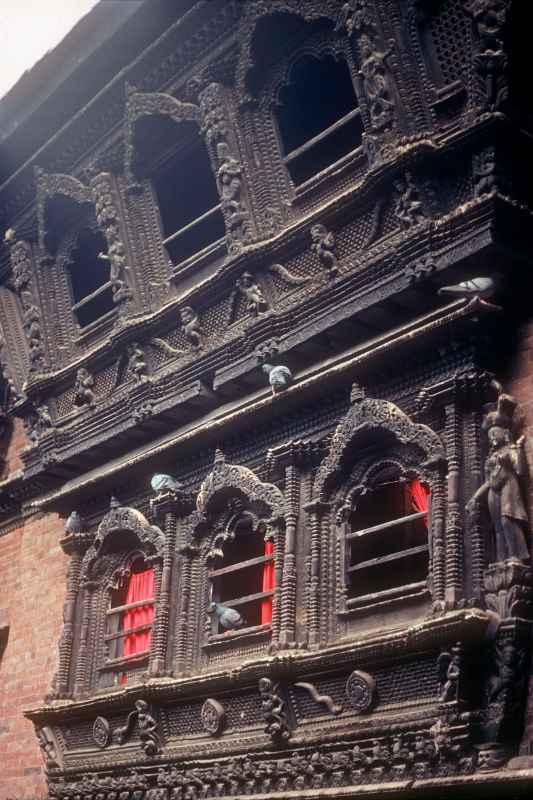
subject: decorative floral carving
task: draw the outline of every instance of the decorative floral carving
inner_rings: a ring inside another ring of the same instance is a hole
[[[290,739],[291,733],[285,709],[285,705],[284,701],[279,693],[279,686],[274,684],[269,678],[264,677],[259,680],[259,691],[261,698],[261,708],[266,724],[265,731],[272,739],[275,743],[282,744]]]
[[[203,727],[209,733],[214,736],[219,734],[223,729],[225,725],[226,719],[225,711],[223,705],[215,699],[207,698],[203,705],[200,713]]]
[[[111,730],[108,720],[102,716],[98,716],[94,721],[92,735],[93,733],[93,739],[99,748],[103,749],[107,747],[110,742],[112,737]]]
[[[346,682],[346,695],[351,706],[358,713],[364,713],[370,710],[375,702],[376,694],[376,683],[374,678],[366,672],[356,670],[351,673]]]

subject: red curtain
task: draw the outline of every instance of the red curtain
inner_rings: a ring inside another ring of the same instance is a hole
[[[275,567],[274,560],[264,563],[263,570],[262,591],[269,591],[274,589],[275,585]],[[261,602],[261,624],[271,623],[272,618],[272,597],[268,597]],[[269,556],[274,554],[274,543],[271,541],[265,541],[265,556]]]
[[[428,513],[430,492],[428,488],[417,479],[415,479],[409,483],[408,487],[413,509],[416,512],[425,512],[424,522],[428,527],[428,518],[427,511]]]
[[[135,603],[143,600],[154,599],[154,569],[148,569],[142,572],[131,574],[126,597],[125,604]],[[152,624],[154,616],[154,605],[145,605],[130,610],[123,613],[122,627],[123,631],[143,625]],[[149,650],[151,641],[151,629],[134,633],[125,637],[123,655],[128,656]]]

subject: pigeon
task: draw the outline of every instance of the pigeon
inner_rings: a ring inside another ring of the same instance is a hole
[[[70,534],[80,533],[82,529],[82,523],[81,518],[78,512],[74,510],[72,511],[67,520],[65,526],[65,531]]]
[[[165,491],[179,491],[183,486],[183,484],[179,482],[170,475],[155,473],[151,480],[151,486],[154,491],[158,493],[161,493]]]
[[[244,620],[240,613],[236,610],[218,603],[212,602],[209,608],[210,613],[218,616],[221,627],[227,630],[237,629],[242,627],[244,624]]]
[[[476,297],[482,300],[487,300],[496,292],[496,283],[492,277],[476,277],[461,282],[455,285],[445,286],[441,287],[438,291],[439,295],[446,294],[455,295],[462,298],[472,299]]]
[[[16,234],[16,233],[14,228],[9,228],[5,231],[4,236],[4,242],[7,243],[13,242],[15,238]]]
[[[290,369],[283,365],[275,366],[265,363],[262,367],[263,371],[268,374],[270,386],[271,386],[273,395],[274,394],[278,393],[288,388],[292,381],[292,373]]]

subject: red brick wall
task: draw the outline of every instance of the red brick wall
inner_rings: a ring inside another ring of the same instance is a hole
[[[2,472],[2,478],[6,478],[23,467],[20,455],[21,450],[27,446],[28,442],[21,419],[15,418],[12,422],[12,427],[9,433],[9,440],[7,444],[7,450],[4,456],[4,466]]]
[[[9,639],[0,666],[0,800],[43,795],[45,791],[41,754],[37,745],[32,724],[23,718],[22,711],[27,707],[41,703],[48,689],[56,667],[57,647],[61,625],[67,560],[58,543],[63,530],[63,523],[55,514],[33,516],[20,527],[0,536],[0,625],[10,624]]]

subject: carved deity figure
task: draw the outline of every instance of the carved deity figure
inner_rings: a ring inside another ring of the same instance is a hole
[[[237,287],[246,300],[246,309],[255,316],[262,312],[268,310],[268,303],[264,295],[262,290],[254,280],[250,272],[244,272],[241,277],[236,282]]]
[[[225,142],[220,142],[217,149],[218,156],[221,162],[217,175],[218,179],[222,210],[227,216],[230,225],[234,223],[240,222],[242,209],[240,200],[242,184],[241,179],[242,170],[239,162],[230,154],[228,146]]]
[[[440,695],[440,702],[447,702],[457,700],[461,673],[461,652],[459,647],[455,646],[448,652],[444,652],[439,656],[438,665],[441,688]]]
[[[138,343],[132,343],[129,348],[128,352],[129,356],[128,361],[128,368],[132,374],[137,383],[141,383],[148,380],[147,371],[147,365],[144,353],[142,349]]]
[[[477,157],[474,163],[474,193],[476,197],[492,192],[496,187],[496,160],[493,148],[488,148]]]
[[[338,260],[335,251],[335,238],[333,233],[328,231],[323,224],[316,224],[311,227],[312,250],[316,253],[321,264],[326,270],[329,276],[333,277],[338,271]]]
[[[181,328],[184,335],[193,348],[197,349],[201,347],[203,343],[203,333],[198,315],[190,306],[185,306],[180,310]]]
[[[498,399],[497,410],[489,413],[484,420],[483,427],[487,432],[490,448],[485,464],[485,482],[481,485],[467,504],[467,511],[472,514],[480,502],[486,500],[494,532],[495,540],[496,561],[501,562],[510,559],[529,560],[529,552],[525,536],[528,523],[527,515],[521,492],[520,481],[526,470],[525,456],[523,451],[525,436],[520,436],[514,443],[511,429],[516,400],[509,395],[501,394]]]
[[[395,210],[396,217],[398,218],[402,227],[407,229],[424,221],[425,217],[423,206],[418,190],[415,185],[411,174],[406,171],[404,180],[396,181],[394,185],[399,194],[399,197],[396,203]]]
[[[75,388],[74,404],[81,407],[85,405],[94,406],[95,402],[95,395],[93,391],[94,379],[84,367],[77,370]]]
[[[498,52],[502,46],[502,29],[505,23],[509,4],[508,0],[473,0],[467,5],[466,10],[470,13],[476,24],[482,52]]]
[[[394,104],[391,98],[389,87],[389,82],[385,60],[388,54],[373,50],[373,43],[367,35],[363,34],[359,40],[360,58],[361,56],[360,75],[364,93],[367,100],[373,129],[380,129],[386,126],[392,119]]]

